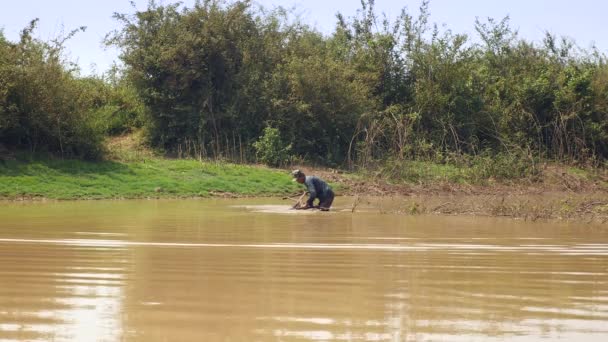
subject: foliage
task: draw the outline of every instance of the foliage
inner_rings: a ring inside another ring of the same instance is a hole
[[[106,79],[102,78],[91,78],[87,79],[88,83],[95,88],[91,91],[97,95],[96,101],[99,105],[95,106],[91,113],[95,127],[104,133],[105,135],[114,136],[130,133],[143,127],[147,119],[147,112],[143,103],[139,97],[135,88],[123,78],[119,78],[116,74],[116,70],[111,70]]]
[[[239,155],[247,154],[264,128],[269,125],[277,128],[293,147],[295,153],[327,162],[342,160],[358,115],[368,108],[367,89],[356,79],[356,71],[338,60],[331,54],[324,36],[299,23],[289,24],[286,12],[280,9],[268,14],[255,11],[249,2],[204,1],[191,8],[182,8],[178,5],[160,6],[151,2],[148,8],[133,15],[117,14],[116,18],[123,24],[122,29],[109,36],[108,42],[124,49],[121,58],[127,66],[127,74],[150,112],[150,122],[147,126],[152,144],[170,151],[187,149],[199,152],[202,156],[221,157],[233,157],[239,140]]]
[[[404,9],[393,22],[376,12],[374,0],[363,0],[361,9],[350,19],[338,13],[335,31],[325,36],[293,17],[280,7],[270,11],[254,6],[252,1],[205,0],[188,7],[178,4],[161,5],[151,0],[145,10],[115,15],[121,26],[107,36],[106,43],[120,48],[124,67],[105,78],[80,78],[61,57],[62,41],[44,42],[31,38],[32,24],[15,44],[0,38],[0,139],[5,144],[60,152],[64,155],[91,156],[99,154],[99,143],[104,135],[120,135],[143,127],[150,146],[181,156],[251,161],[256,158],[275,165],[285,161],[279,139],[294,158],[326,165],[366,168],[387,162],[430,161],[458,167],[465,162],[485,177],[507,177],[524,173],[533,174],[537,163],[547,159],[575,164],[605,165],[608,155],[608,67],[606,56],[594,49],[583,50],[570,40],[547,34],[541,45],[521,39],[509,23],[509,18],[476,20],[475,27],[479,43],[468,36],[431,24],[428,0],[423,0],[417,14]],[[272,143],[263,139],[266,127],[275,129]]]
[[[286,164],[290,158],[289,154],[291,149],[291,145],[286,146],[282,143],[278,128],[267,127],[264,129],[264,133],[258,140],[252,144],[256,151],[256,156],[259,161],[270,166],[278,166]]]
[[[390,89],[402,89],[398,92],[382,89],[378,94],[385,104],[380,109],[363,114],[354,133],[348,158],[365,167],[377,160],[388,158],[444,161],[446,155],[471,156],[480,161],[490,158],[494,161],[516,159],[522,155],[517,151],[527,151],[538,157],[570,162],[598,161],[607,159],[606,139],[608,111],[606,104],[606,57],[596,51],[575,54],[575,45],[564,38],[560,41],[548,34],[543,47],[518,38],[517,33],[509,27],[509,17],[499,21],[490,18],[485,22],[477,19],[476,28],[482,44],[471,44],[467,36],[440,31],[437,27],[428,25],[428,2],[423,2],[417,19],[405,11],[389,31],[389,24],[378,25],[372,1],[364,2],[363,12],[349,22],[342,19],[336,35],[346,31],[358,53],[368,56],[380,45],[389,51],[383,54],[383,70],[393,71],[394,75],[388,74],[392,85]],[[504,168],[492,168],[495,176]],[[390,36],[389,44],[381,45]],[[375,78],[382,81],[386,74]],[[374,58],[365,57],[364,61],[368,62]]]
[[[43,42],[32,37],[37,20],[33,20],[29,26],[22,31],[20,41],[16,43],[8,42],[0,33],[0,142],[9,146],[29,148],[31,151],[42,150],[59,153],[63,156],[74,156],[92,159],[100,156],[102,136],[92,124],[90,110],[95,107],[94,95],[88,91],[86,81],[77,78],[74,71],[62,58],[63,43],[79,30],[72,31],[66,38]]]
[[[152,144],[172,151],[192,141],[211,150],[209,154],[217,157],[222,154],[225,140],[231,140],[239,117],[248,113],[237,110],[246,107],[248,98],[240,98],[239,85],[250,83],[249,77],[254,77],[259,61],[256,57],[258,28],[246,4],[238,2],[223,8],[218,2],[207,1],[197,4],[190,10],[180,10],[178,5],[158,6],[152,1],[147,10],[131,16],[117,14],[116,18],[124,24],[123,29],[108,40],[122,47],[125,52],[121,57],[128,68],[128,76],[150,112],[150,122],[148,127]]]

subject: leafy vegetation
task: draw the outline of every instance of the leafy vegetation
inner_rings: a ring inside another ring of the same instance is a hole
[[[281,140],[278,129],[270,127],[266,127],[264,130],[264,135],[257,141],[253,143],[253,147],[255,148],[257,157],[260,162],[272,166],[278,166],[286,164],[290,158],[289,153],[291,149],[291,144],[285,147]]]
[[[77,31],[62,39],[45,42],[32,38],[35,22],[24,30],[19,42],[9,42],[0,34],[0,143],[8,147],[50,151],[65,157],[96,158],[103,154],[102,141],[109,136],[142,130],[148,146],[181,157],[249,162],[257,160],[276,166],[291,158],[333,167],[376,168],[388,176],[417,179],[414,166],[431,162],[447,169],[465,170],[469,180],[533,177],[538,173],[538,165],[548,160],[578,165],[604,166],[608,157],[608,68],[606,56],[595,49],[582,50],[569,40],[548,34],[542,43],[526,41],[509,26],[509,18],[477,20],[475,38],[432,25],[426,0],[415,15],[406,9],[392,22],[375,12],[373,0],[363,0],[361,10],[351,19],[338,14],[335,31],[327,36],[291,17],[282,7],[269,11],[255,7],[251,1],[206,0],[189,7],[178,4],[160,5],[152,0],[145,10],[115,15],[121,27],[107,36],[105,43],[119,47],[124,66],[102,77],[79,77],[77,69],[62,58],[62,43]]]
[[[33,152],[42,151],[54,153],[66,158],[75,157],[87,159],[98,159],[103,153],[103,139],[105,135],[121,133],[142,125],[142,120],[145,110],[132,87],[123,80],[117,80],[113,83],[100,78],[90,77],[79,77],[77,68],[63,58],[63,43],[72,36],[85,28],[74,30],[65,37],[46,42],[33,38],[37,20],[33,20],[21,33],[20,41],[16,43],[8,42],[0,31],[0,143],[14,148],[25,148]]]
[[[99,157],[102,136],[92,125],[85,111],[93,106],[94,99],[85,87],[86,80],[77,79],[69,68],[61,58],[62,41],[57,40],[50,43],[38,41],[31,36],[36,24],[36,19],[21,32],[21,40],[17,43],[10,43],[0,34],[0,141],[10,146],[24,146],[33,151],[43,150],[58,152],[62,155],[90,158]]]
[[[191,151],[214,157],[235,155],[237,137],[241,154],[252,155],[251,146],[266,126],[276,127],[297,156],[331,165],[347,163],[364,167],[385,159],[446,161],[449,155],[522,155],[573,162],[605,160],[608,155],[608,86],[606,57],[596,51],[579,53],[573,43],[548,34],[542,45],[519,39],[507,19],[475,22],[480,44],[473,43],[469,37],[430,25],[427,0],[422,2],[418,17],[405,11],[392,23],[380,19],[374,9],[374,1],[363,1],[361,10],[355,18],[339,17],[333,35],[324,36],[300,22],[291,23],[281,10],[269,13],[256,10],[249,2],[204,1],[191,8],[183,8],[178,5],[160,6],[151,2],[147,10],[130,15],[116,15],[124,26],[108,40],[122,49],[127,73],[152,113],[150,130],[153,144],[166,149],[189,147]]]

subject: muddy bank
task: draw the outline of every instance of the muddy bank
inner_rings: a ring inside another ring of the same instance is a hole
[[[339,195],[352,197],[351,211],[355,212],[359,210],[373,210],[411,215],[429,214],[442,215],[465,215],[509,217],[526,220],[575,220],[587,223],[608,224],[608,187],[603,175],[594,179],[586,179],[570,174],[559,168],[546,168],[540,180],[533,181],[525,180],[501,183],[490,180],[485,185],[458,184],[439,182],[431,184],[410,184],[391,182],[381,178],[364,177],[329,169],[304,169],[310,174],[315,174],[337,186]]]
[[[580,223],[599,224],[608,224],[608,199],[602,194],[567,195],[563,193],[555,193],[540,195],[519,195],[515,194],[501,195],[486,195],[482,194],[470,195],[453,193],[436,195],[422,194],[414,194],[406,196],[394,195],[380,197],[365,195],[357,195],[348,198],[350,211],[355,212],[376,211],[382,213],[397,213],[407,215],[459,215],[507,217],[529,221],[546,220],[572,220]]]

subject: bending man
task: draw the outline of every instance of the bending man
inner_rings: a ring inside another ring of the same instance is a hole
[[[315,176],[306,176],[301,170],[295,170],[291,172],[294,180],[301,184],[305,184],[306,185],[309,196],[305,206],[299,207],[295,209],[303,209],[316,208],[314,205],[314,200],[318,198],[319,202],[318,208],[323,211],[328,211],[333,203],[334,194],[330,186],[323,180]]]

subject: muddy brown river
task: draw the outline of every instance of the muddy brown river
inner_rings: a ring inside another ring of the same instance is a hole
[[[327,214],[287,211],[287,202],[274,199],[119,201],[106,201],[16,204],[0,203],[0,341],[540,341],[608,341],[608,228],[572,223],[534,223],[505,219],[462,217],[412,216],[364,211],[351,213],[345,199],[337,198],[336,210]]]

